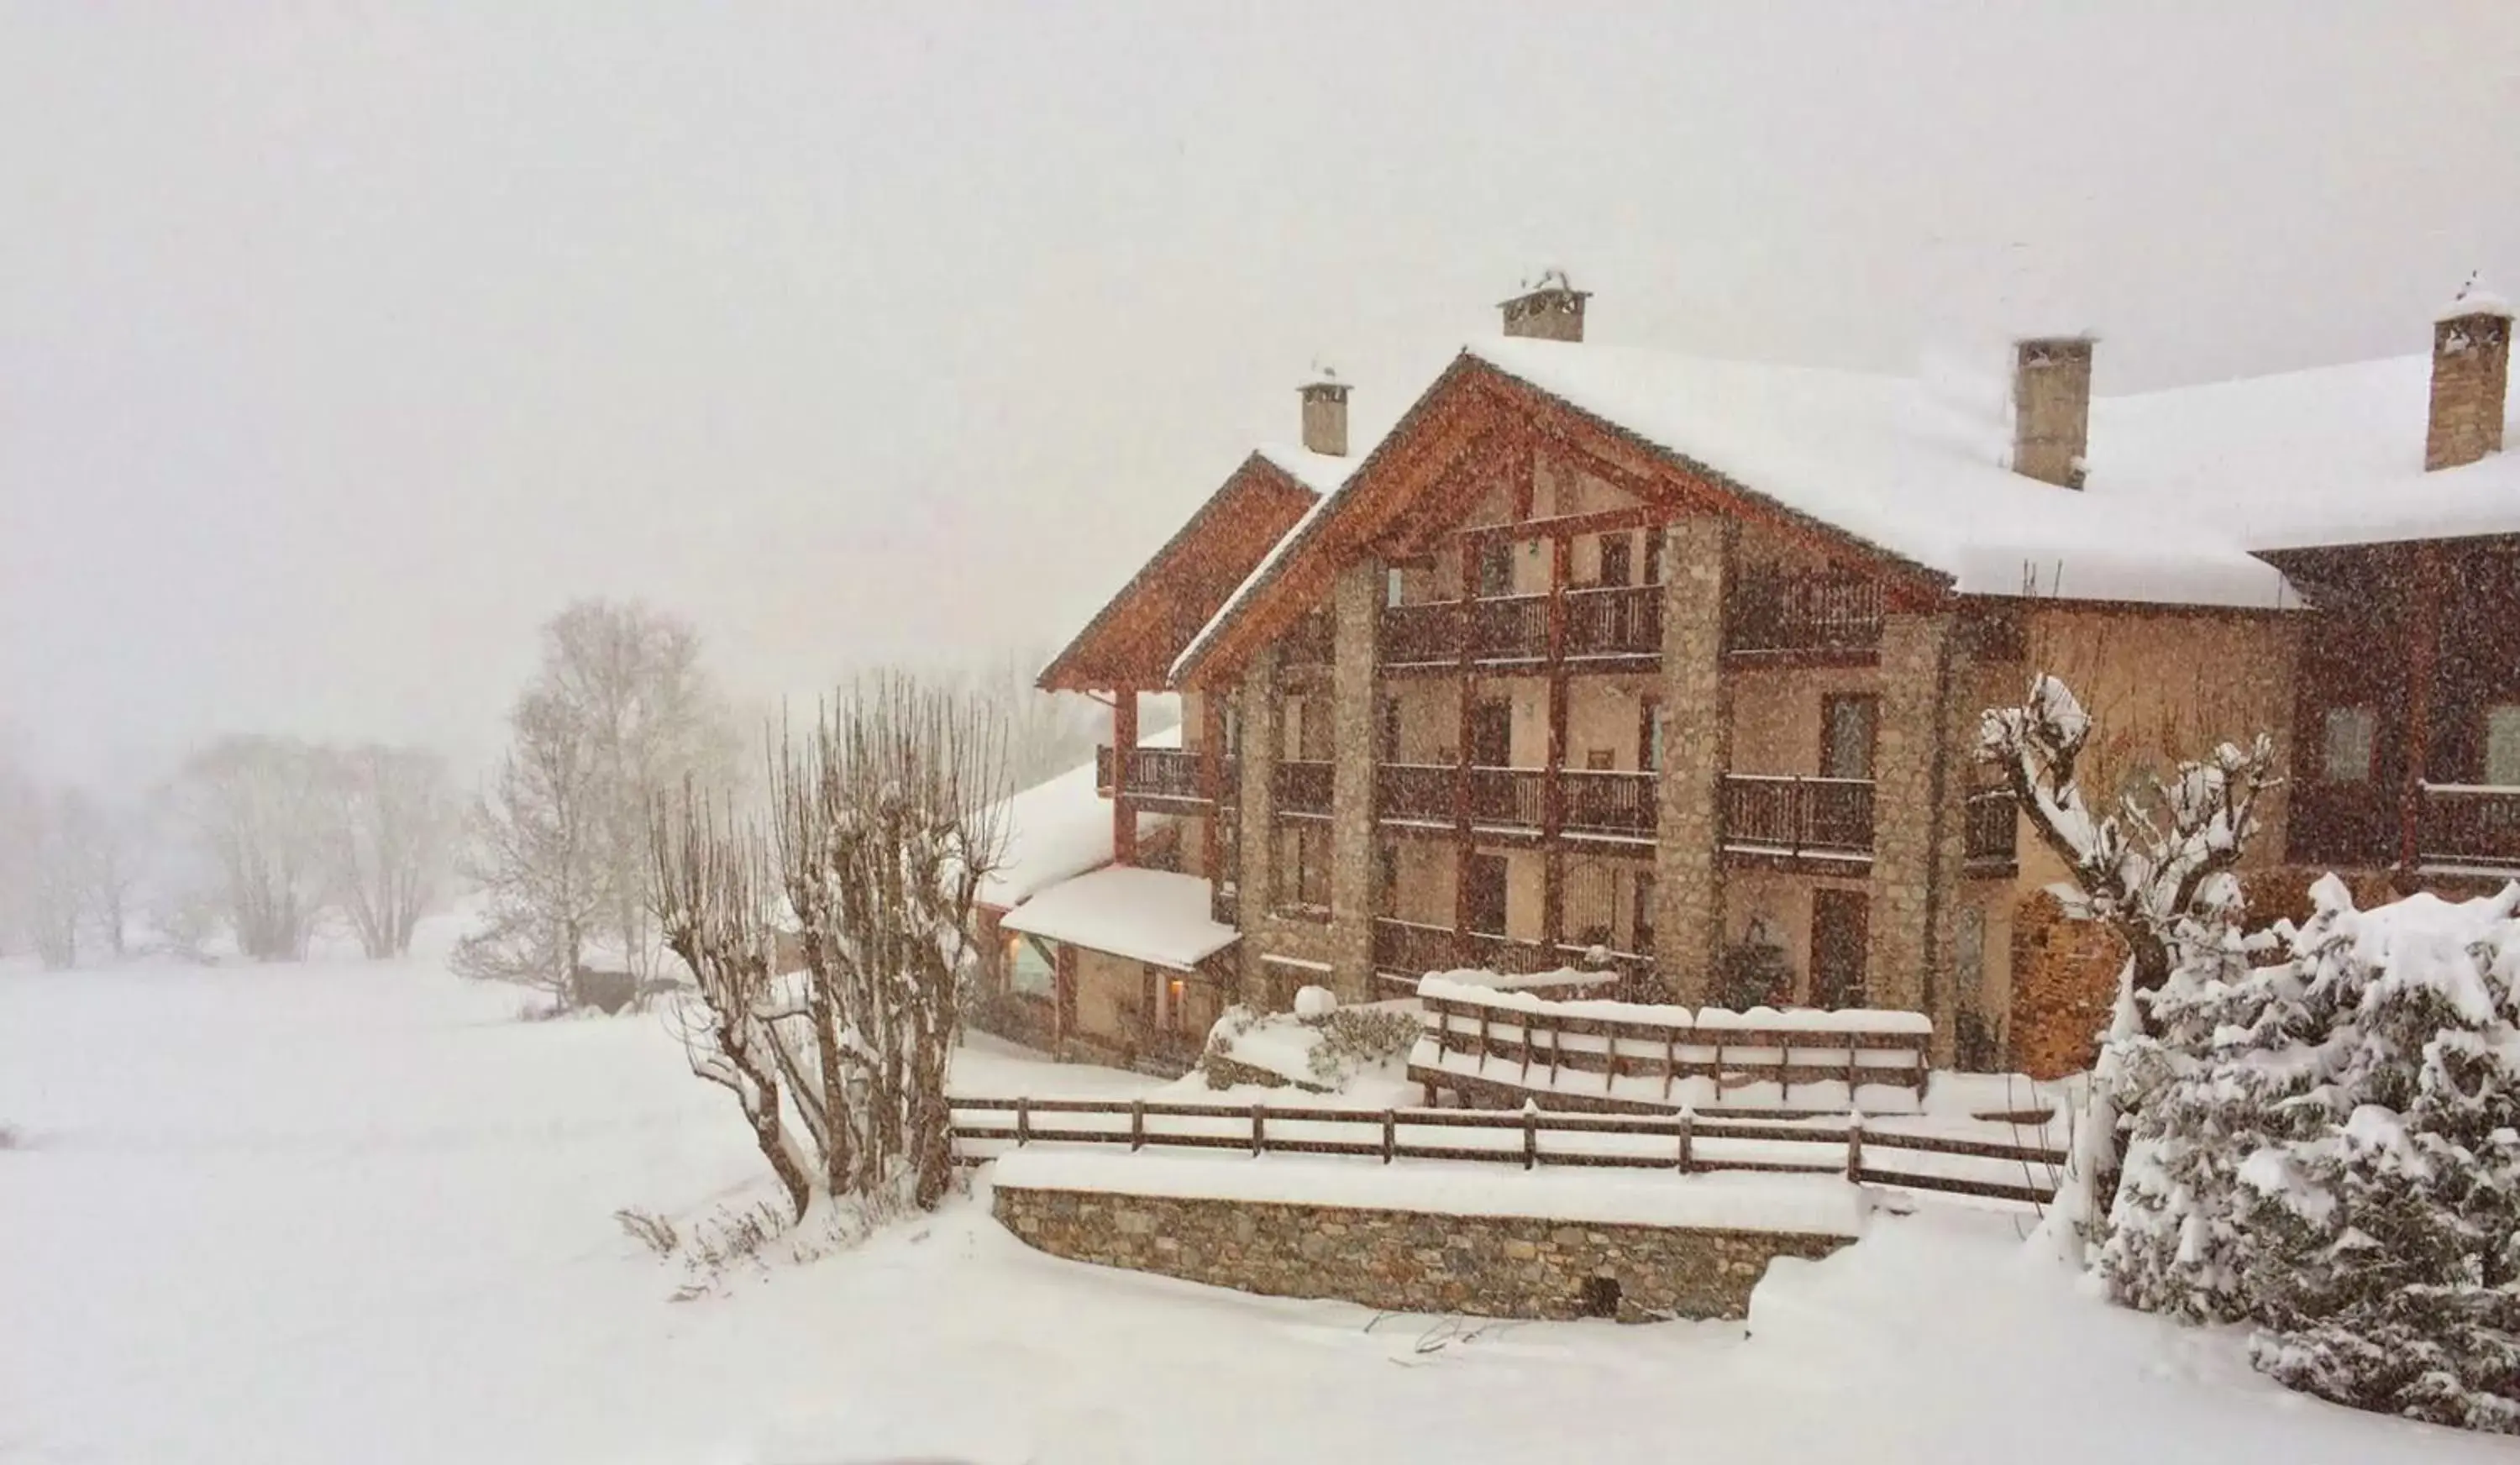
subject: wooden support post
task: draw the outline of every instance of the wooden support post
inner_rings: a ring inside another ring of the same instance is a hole
[[[1666,1051],[1663,1066],[1663,1100],[1668,1103],[1673,1088],[1676,1072],[1677,1028],[1666,1027]]]
[[[1692,1167],[1692,1144],[1693,1109],[1683,1108],[1679,1120],[1679,1139],[1677,1167],[1683,1175],[1688,1174]]]
[[[1606,1031],[1605,1073],[1604,1091],[1605,1095],[1615,1091],[1615,1080],[1620,1071],[1620,1057],[1618,1047],[1620,1033],[1617,1022],[1610,1022],[1605,1025]]]
[[[1251,1107],[1251,1130],[1250,1133],[1251,1153],[1256,1157],[1262,1154],[1265,1148],[1264,1117],[1265,1113],[1264,1105],[1255,1100]]]
[[[1029,1096],[1019,1095],[1016,1100],[1015,1111],[1016,1145],[1020,1148],[1029,1142],[1030,1134]]]
[[[1861,1183],[1863,1173],[1863,1146],[1864,1125],[1862,1112],[1858,1110],[1852,1113],[1848,1131],[1848,1142],[1846,1177],[1850,1183]]]
[[[1387,1165],[1393,1163],[1396,1153],[1396,1114],[1394,1110],[1386,1109],[1383,1116],[1382,1136],[1382,1161]]]
[[[2410,873],[2422,857],[2421,840],[2425,795],[2424,785],[2429,770],[2434,689],[2438,663],[2442,565],[2440,546],[2428,543],[2413,547],[2411,605],[2407,619],[2408,644],[2405,648],[2408,685],[2404,766],[2401,788],[2399,864]]]
[[[1523,1112],[1523,1160],[1525,1170],[1536,1169],[1538,1157],[1537,1134],[1537,1107],[1527,1100]]]
[[[1143,1148],[1146,1137],[1145,1120],[1146,1116],[1146,1108],[1144,1099],[1132,1100],[1131,1113],[1131,1149],[1135,1151]]]
[[[1565,788],[1562,776],[1568,757],[1569,684],[1565,660],[1567,609],[1566,594],[1571,575],[1571,539],[1562,532],[1552,539],[1552,588],[1549,602],[1548,646],[1548,730],[1542,803],[1542,850],[1544,866],[1543,944],[1552,957],[1563,936],[1563,853],[1559,842],[1564,821]]]
[[[1223,702],[1219,691],[1210,688],[1201,695],[1198,777],[1200,794],[1207,806],[1203,831],[1202,866],[1213,892],[1224,876],[1223,866],[1222,817],[1225,806],[1223,772]]]
[[[1112,708],[1113,743],[1112,849],[1114,865],[1131,866],[1137,863],[1136,813],[1130,798],[1129,777],[1139,736],[1138,698],[1134,688],[1114,688]]]

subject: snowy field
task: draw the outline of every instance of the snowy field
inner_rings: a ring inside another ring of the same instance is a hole
[[[847,1462],[913,1457],[995,1462],[1700,1460],[2040,1461],[2509,1462],[2510,1443],[2401,1425],[2286,1395],[2248,1372],[2233,1337],[2183,1331],[2103,1307],[2022,1256],[2005,1218],[1949,1210],[1874,1220],[1868,1239],[1826,1264],[1780,1264],[1757,1296],[1751,1325],[1480,1324],[1374,1316],[1351,1306],[1264,1300],[1059,1262],[1021,1249],[971,1201],[821,1262],[738,1271],[714,1294],[674,1302],[685,1275],[625,1238],[610,1213],[636,1205],[689,1220],[762,1192],[757,1164],[719,1093],[684,1077],[679,1052],[653,1018],[518,1023],[518,993],[460,985],[426,961],[266,968],[143,966],[58,976],[0,969],[0,1121],[21,1132],[0,1173],[0,1460],[85,1462]],[[1124,1096],[1151,1083],[1100,1069],[1047,1067],[990,1047],[966,1052],[960,1086],[997,1092]]]

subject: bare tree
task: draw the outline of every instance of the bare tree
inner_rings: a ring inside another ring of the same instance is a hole
[[[2257,828],[2258,800],[2277,783],[2272,740],[2262,732],[2246,746],[2221,742],[2206,757],[2182,761],[2167,777],[2144,773],[2127,777],[2108,816],[2094,815],[2079,779],[2094,726],[2064,682],[2043,673],[2033,679],[2022,706],[1987,709],[1981,722],[1978,757],[2001,773],[2034,830],[2064,865],[2086,914],[2113,928],[2131,953],[2121,973],[2111,1028],[2094,1070],[2055,1214],[2061,1228],[2088,1242],[2102,1219],[2102,1205],[2116,1189],[2119,1133],[2135,1095],[2123,1058],[2129,1046],[2150,1029],[2148,996],[2161,990],[2182,958],[2219,959],[2236,938],[2240,893],[2233,873]]]
[[[80,799],[81,905],[104,938],[109,954],[117,960],[125,955],[132,903],[140,882],[143,843],[139,816],[133,811],[108,808]]]
[[[460,975],[513,981],[546,990],[566,1002],[591,931],[607,908],[609,893],[602,854],[601,790],[593,754],[577,721],[560,701],[540,688],[526,691],[511,714],[512,743],[489,788],[481,794],[472,813],[469,871],[485,893],[487,908],[484,926],[457,944],[451,964]]]
[[[425,750],[369,744],[329,755],[324,783],[324,859],[332,899],[352,924],[371,959],[406,954],[417,920],[427,911],[444,868],[457,821],[443,761]]]
[[[321,828],[317,754],[303,743],[282,737],[251,735],[225,738],[197,752],[185,762],[171,788],[172,805],[217,882],[220,901],[242,952],[260,960],[302,958],[319,901]]]
[[[733,1036],[773,1064],[815,1158],[813,1189],[829,1194],[874,1194],[899,1186],[916,1205],[934,1206],[950,1184],[950,1115],[944,1089],[947,1061],[961,1030],[961,976],[974,954],[969,927],[978,885],[1000,859],[1006,751],[998,708],[985,698],[893,675],[859,685],[799,742],[784,741],[771,773],[775,831],[767,844],[752,830],[694,817],[687,796],[678,822],[659,821],[652,842],[668,940],[682,933],[708,1016],[684,1030],[708,1039],[694,1066],[715,1081],[741,1069],[726,1044]],[[772,859],[805,962],[796,980],[737,983],[725,976],[768,949],[758,925],[731,903],[759,901],[758,887],[726,872],[767,869]],[[755,1075],[747,1114],[765,1114]],[[713,949],[703,938],[709,931],[733,933]]]

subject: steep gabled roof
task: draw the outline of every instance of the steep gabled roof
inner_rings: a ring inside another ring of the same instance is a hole
[[[1252,453],[1181,528],[1041,672],[1036,685],[1053,691],[1162,687],[1172,660],[1261,558],[1316,504],[1325,484],[1336,486],[1349,461],[1268,445]]]
[[[1324,593],[1337,562],[1372,540],[1404,510],[1402,480],[1425,475],[1410,459],[1458,407],[1487,419],[1488,431],[1534,431],[1562,442],[1573,432],[1642,450],[1643,470],[1626,481],[1646,499],[1760,518],[1876,561],[1893,577],[1967,595],[2020,596],[2272,610],[2300,604],[2298,592],[2191,496],[2077,492],[2017,475],[2003,466],[2009,423],[1941,401],[1912,377],[1709,359],[1633,348],[1517,338],[1469,344],[1346,482],[1286,534],[1185,647],[1170,669],[1176,686],[1232,663]],[[2109,447],[2095,432],[2095,453],[2105,466]]]

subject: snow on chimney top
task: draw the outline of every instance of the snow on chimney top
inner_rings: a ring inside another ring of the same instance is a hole
[[[1508,336],[1579,342],[1583,339],[1585,311],[1590,292],[1575,289],[1563,270],[1553,268],[1544,271],[1536,283],[1527,282],[1523,293],[1501,303],[1504,333]]]
[[[2027,338],[2016,343],[2013,384],[2014,435],[2011,467],[2015,472],[2079,491],[2084,485],[2091,400],[2091,377],[2093,342],[2089,336]]]
[[[2426,470],[2464,466],[2502,449],[2512,316],[2510,305],[2471,276],[2454,298],[2435,316],[2425,460]]]
[[[1347,406],[1350,388],[1331,368],[1317,365],[1313,378],[1300,387],[1302,444],[1307,451],[1331,457],[1346,457],[1348,450],[1348,428]]]

